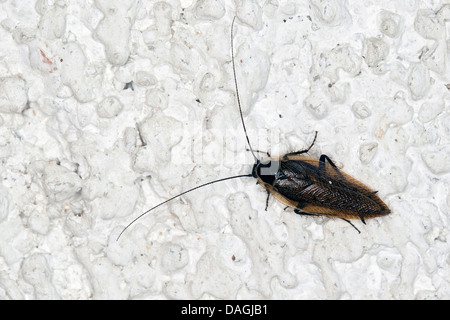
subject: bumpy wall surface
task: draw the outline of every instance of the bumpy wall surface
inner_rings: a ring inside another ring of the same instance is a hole
[[[288,0],[209,0],[127,1],[2,0],[0,10],[0,299],[58,299],[199,298],[356,299],[450,299],[449,239],[450,175],[450,0],[361,1],[327,0],[292,1]],[[191,187],[227,176],[250,173],[253,161],[242,130],[235,96],[230,47],[231,22],[234,17],[236,71],[245,121],[253,148],[276,155],[307,148],[318,130],[318,139],[308,155],[314,158],[326,153],[338,167],[374,189],[392,210],[390,216],[354,223],[361,234],[343,220],[298,216],[272,198],[265,212],[266,192],[249,177],[211,185],[183,196],[152,211],[131,226],[116,240],[123,228],[143,211]]]

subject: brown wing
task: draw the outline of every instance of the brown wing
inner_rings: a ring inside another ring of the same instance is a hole
[[[354,178],[327,163],[320,168],[320,161],[303,155],[291,155],[281,158],[279,174],[276,181],[273,186],[262,185],[278,200],[291,207],[296,208],[306,213],[331,216],[350,219],[360,219],[371,218],[388,214],[390,211],[384,203],[375,193],[375,192]]]
[[[325,165],[325,172],[326,176],[330,177],[338,181],[344,181],[350,187],[357,189],[364,194],[375,194],[376,192],[361,182],[344,172],[334,167],[327,163]],[[318,169],[319,167],[319,160],[303,155],[294,155],[286,157],[290,160],[305,162]]]

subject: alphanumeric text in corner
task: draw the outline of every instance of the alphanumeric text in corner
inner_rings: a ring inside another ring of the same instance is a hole
[[[218,314],[233,315],[244,315],[248,316],[263,315],[267,315],[267,305],[253,304],[226,304],[222,307],[210,306],[198,306],[189,304],[181,308],[181,314],[186,315],[205,315],[211,317]]]

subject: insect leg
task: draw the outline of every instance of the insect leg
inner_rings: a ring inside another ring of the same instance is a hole
[[[294,209],[294,212],[299,215],[315,216],[317,216],[317,214],[310,213],[302,211],[301,211],[298,209]]]
[[[328,156],[323,154],[323,155],[320,156],[319,163],[319,169],[324,170],[325,170],[325,166],[327,160],[328,162],[332,167],[336,169],[336,171],[340,173],[337,167]]]
[[[300,215],[317,216],[316,214],[310,213],[304,211],[300,211],[307,205],[303,202],[298,202],[297,206],[294,210],[295,213]]]
[[[266,190],[267,192],[266,205],[265,210],[266,212],[268,208],[268,204],[270,195],[270,191],[268,190]]]
[[[326,172],[326,167],[325,169],[326,164],[326,160],[332,166],[341,179],[345,180],[344,176],[342,174],[335,164],[333,162],[328,156],[323,154],[323,155],[320,156],[319,161],[319,171],[322,172]]]
[[[318,215],[306,212],[301,211],[298,209],[294,209],[294,212],[297,214],[301,215],[314,216],[318,216]],[[361,233],[359,229],[349,220],[344,218],[340,218],[350,224],[358,233]]]
[[[268,151],[266,152],[258,150],[252,150],[256,153],[261,153],[265,154],[270,158],[271,156],[269,152]],[[251,151],[251,150],[247,148],[246,151]]]
[[[285,157],[289,156],[298,155],[309,152],[309,151],[313,146],[316,140],[318,132],[316,130],[315,132],[315,136],[313,141],[309,147],[307,149],[299,151],[286,154]]]
[[[350,224],[354,229],[358,231],[359,235],[361,233],[359,229],[357,228],[356,227],[356,226],[352,224],[354,223],[350,223],[352,222],[344,218],[340,218]],[[363,222],[365,223],[364,220]]]

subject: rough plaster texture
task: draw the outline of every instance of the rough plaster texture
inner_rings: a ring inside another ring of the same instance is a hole
[[[450,299],[449,239],[450,175],[450,0],[420,0],[389,1],[189,0],[152,1],[60,0],[1,1],[0,13],[0,299],[120,299],[137,298],[240,299],[244,298],[313,299]],[[126,224],[148,208],[190,187],[225,176],[249,173],[252,164],[237,113],[230,57],[230,27],[233,16],[237,16],[234,41],[241,101],[253,147],[277,155],[307,147],[317,129],[319,136],[310,156],[329,155],[341,169],[374,188],[393,211],[391,215],[361,223],[356,221],[360,234],[342,220],[297,216],[272,199],[264,211],[266,194],[252,179],[233,180],[192,192],[150,213],[127,230],[119,241],[115,239]]]

